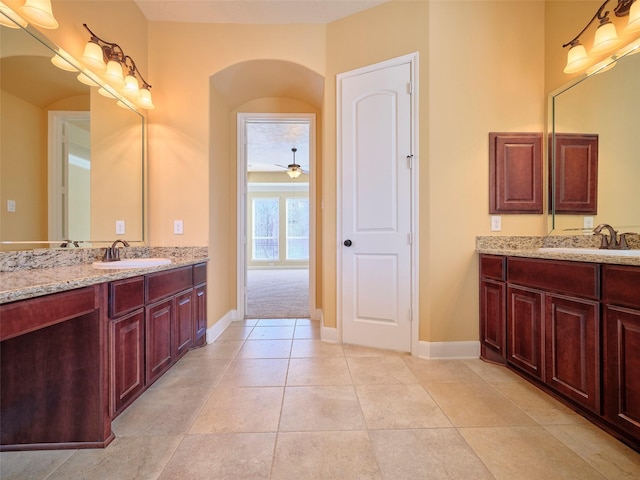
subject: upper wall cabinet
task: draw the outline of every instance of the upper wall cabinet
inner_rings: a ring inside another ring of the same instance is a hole
[[[490,213],[514,214],[518,213],[539,214],[543,213],[542,190],[542,133],[499,133],[491,132],[489,136],[490,152]]]

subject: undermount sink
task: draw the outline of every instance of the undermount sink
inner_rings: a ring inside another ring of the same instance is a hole
[[[107,262],[97,261],[92,263],[93,268],[106,269],[115,269],[138,268],[152,267],[169,264],[171,263],[171,259],[167,258],[132,258],[130,259],[123,259],[119,261]]]
[[[537,252],[546,253],[567,253],[591,255],[612,256],[625,256],[640,257],[640,250],[636,249],[628,250],[615,250],[592,248],[562,247],[555,248],[553,247],[546,247],[544,248],[539,248]]]

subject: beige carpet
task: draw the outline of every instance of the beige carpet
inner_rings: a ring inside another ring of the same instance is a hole
[[[309,317],[309,307],[308,303],[309,291],[309,269],[290,269],[280,270],[248,270],[248,290],[246,318],[302,318]]]

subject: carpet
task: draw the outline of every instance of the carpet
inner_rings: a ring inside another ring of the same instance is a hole
[[[309,318],[309,307],[308,303],[309,293],[309,269],[278,269],[276,270],[248,270],[247,279],[247,301],[246,318]]]

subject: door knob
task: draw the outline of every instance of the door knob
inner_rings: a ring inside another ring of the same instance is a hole
[[[348,239],[343,242],[346,247],[350,247],[352,245],[352,241],[349,239]]]

